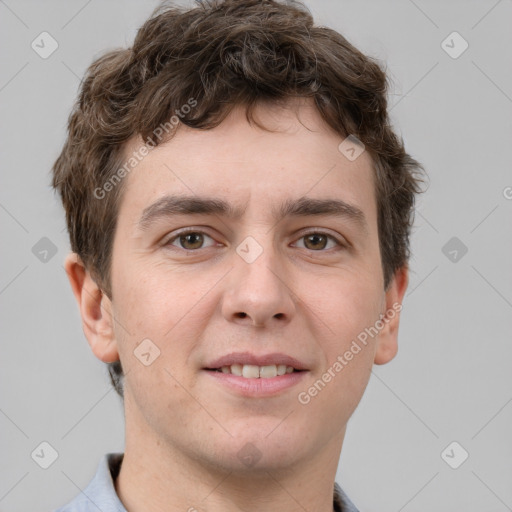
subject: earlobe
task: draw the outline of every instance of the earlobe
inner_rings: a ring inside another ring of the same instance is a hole
[[[93,352],[97,358],[106,363],[118,361],[119,357],[113,324],[112,305],[110,300],[96,283],[76,253],[70,253],[65,260],[65,269],[80,310],[84,333]]]
[[[408,284],[409,275],[407,265],[397,270],[386,292],[385,299],[385,310],[381,313],[386,316],[382,321],[384,326],[379,333],[374,360],[374,363],[379,365],[388,363],[395,357],[398,351],[398,333],[400,314],[402,307],[402,303]]]

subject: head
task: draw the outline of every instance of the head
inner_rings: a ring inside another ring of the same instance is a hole
[[[331,420],[331,438],[345,425],[365,390],[373,364],[384,364],[396,355],[399,314],[408,279],[409,241],[415,195],[420,192],[422,166],[408,154],[390,124],[387,111],[388,78],[378,62],[360,52],[340,34],[328,28],[315,26],[309,12],[299,3],[260,0],[203,2],[193,9],[162,7],[141,27],[131,48],[112,51],[97,59],[88,70],[69,121],[67,141],[53,168],[53,184],[63,200],[73,254],[65,264],[81,310],[85,334],[96,356],[109,365],[112,382],[134,417],[157,437],[192,453],[219,453],[231,435],[243,444],[269,430],[292,408],[298,409],[287,422],[288,434],[299,433],[315,418],[311,444],[296,442],[295,458],[319,449],[321,429]],[[232,352],[290,354],[302,368],[300,386],[264,400],[238,396],[218,386],[210,366]],[[201,440],[212,427],[220,434],[206,448]],[[199,404],[209,404],[223,424],[213,420]],[[357,159],[342,150],[355,139]],[[149,365],[142,364],[137,352],[151,353]],[[182,419],[170,421],[168,416],[179,406]],[[280,432],[272,435],[276,447],[283,446]],[[292,457],[279,449],[274,457]]]

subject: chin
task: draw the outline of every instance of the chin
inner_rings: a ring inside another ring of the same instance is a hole
[[[299,429],[286,425],[286,420],[279,419],[274,417],[256,418],[251,422],[245,421],[241,424],[234,426],[227,430],[234,436],[228,439],[224,438],[224,446],[218,446],[219,450],[216,452],[227,454],[225,462],[236,466],[231,470],[257,472],[258,468],[264,472],[286,468],[294,465],[307,455],[307,447],[304,442],[305,438],[304,434],[300,435]]]

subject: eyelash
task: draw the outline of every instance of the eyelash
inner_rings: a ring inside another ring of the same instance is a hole
[[[213,238],[205,232],[198,229],[189,228],[182,231],[167,240],[163,245],[166,247],[171,246],[173,241],[179,240],[179,238],[188,234],[200,234],[205,235],[213,240]],[[334,241],[337,245],[339,250],[347,247],[347,244],[341,241],[329,233],[317,230],[318,231],[311,231],[303,234],[297,239],[299,240],[313,234],[325,236],[329,239]],[[196,252],[206,248],[202,247],[198,249],[186,249],[182,247],[173,246],[176,248],[183,251],[188,252]],[[311,252],[326,252],[331,249],[322,249],[316,251],[311,249]]]

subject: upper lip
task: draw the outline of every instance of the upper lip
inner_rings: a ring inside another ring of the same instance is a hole
[[[227,366],[235,365],[234,364],[263,366],[274,365],[284,365],[292,367],[297,370],[307,370],[306,365],[297,359],[282,353],[255,354],[248,352],[236,352],[221,357],[209,363],[204,367],[207,369],[218,369]]]

